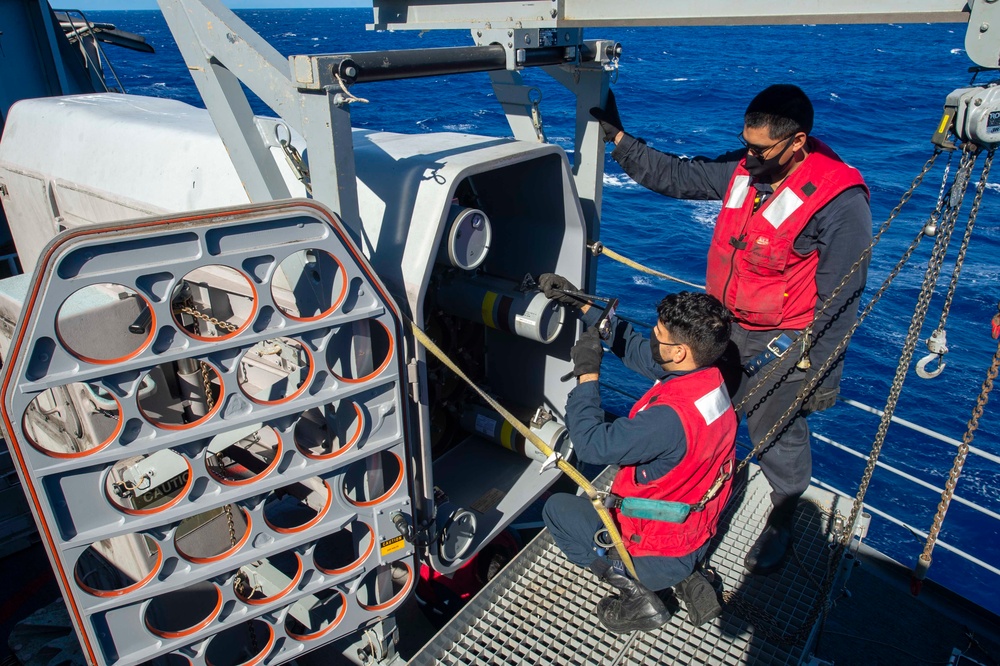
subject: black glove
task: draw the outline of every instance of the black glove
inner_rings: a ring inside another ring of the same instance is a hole
[[[590,108],[590,114],[599,121],[604,137],[604,142],[612,142],[619,132],[624,132],[613,91],[609,91],[605,108],[597,107]]]
[[[552,273],[543,273],[538,280],[539,288],[547,298],[571,307],[578,307],[586,302],[577,297],[566,294],[564,291],[577,292],[578,290],[574,285],[565,278],[559,275]]]
[[[571,358],[574,363],[573,376],[578,377],[587,374],[596,374],[600,372],[601,361],[604,353],[597,329],[590,327],[580,338],[571,350]]]
[[[821,383],[816,386],[811,394],[804,401],[801,409],[806,414],[823,411],[833,406],[836,402],[839,391],[839,385],[829,386],[825,386]],[[814,375],[808,374],[805,382],[811,382]]]

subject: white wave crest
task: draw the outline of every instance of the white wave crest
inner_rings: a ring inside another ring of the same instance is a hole
[[[1000,192],[1000,184],[996,183],[987,183],[986,185],[986,189],[994,191]]]
[[[639,187],[630,177],[623,173],[621,174],[613,174],[605,173],[603,177],[603,183],[605,187],[610,187],[627,189],[631,189]]]
[[[712,229],[721,210],[721,202],[715,201],[694,201],[688,203],[692,209],[692,219],[701,226]]]
[[[448,124],[442,125],[442,128],[448,131],[461,132],[467,132],[473,130],[475,127],[475,125],[468,123],[457,123],[455,124]]]
[[[633,275],[632,280],[635,285],[646,286],[650,286],[653,284],[653,280],[649,277],[645,275]]]
[[[965,50],[961,48],[954,48],[950,50],[951,55],[952,54],[958,55],[960,54],[964,54]]]

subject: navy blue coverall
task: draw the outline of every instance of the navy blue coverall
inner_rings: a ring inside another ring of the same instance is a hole
[[[599,381],[581,383],[569,393],[566,409],[566,422],[577,457],[583,462],[598,465],[635,465],[639,481],[651,482],[665,475],[685,457],[688,443],[679,416],[670,406],[664,405],[642,411],[633,418],[621,418],[611,423],[606,422],[599,392]],[[570,561],[586,568],[599,557],[593,535],[604,526],[590,500],[584,496],[555,493],[543,507],[543,519],[555,542]],[[653,380],[666,381],[689,372],[666,372],[652,361],[648,339],[639,334],[625,321],[615,318],[612,322],[613,336],[608,342],[611,351],[621,358],[627,367]],[[683,557],[645,556],[632,558],[640,583],[652,590],[663,590],[685,579],[708,551],[707,542],[698,549]],[[588,326],[596,323],[601,311],[592,308],[581,317]]]

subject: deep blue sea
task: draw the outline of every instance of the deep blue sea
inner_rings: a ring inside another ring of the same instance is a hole
[[[816,107],[815,133],[863,173],[871,189],[874,224],[881,225],[932,152],[931,141],[947,93],[970,82],[970,63],[963,49],[965,25],[814,26],[609,29],[587,31],[586,37],[620,40],[624,48],[615,89],[626,130],[660,149],[686,155],[716,155],[736,148],[744,107],[757,91],[774,82],[792,82],[807,91]],[[996,346],[989,329],[1000,295],[999,227],[1000,167],[987,191],[947,325],[947,370],[933,381],[919,379],[910,368],[895,415],[961,440]],[[704,283],[706,251],[719,203],[672,201],[637,186],[608,158],[601,238],[607,246],[638,261],[690,281]],[[353,92],[372,101],[351,106],[356,127],[412,133],[451,131],[501,136],[511,135],[484,73],[355,86]],[[284,55],[470,45],[468,32],[411,33],[367,32],[370,9],[250,10],[239,15]],[[932,244],[926,240],[854,339],[849,352],[841,395],[878,408],[884,407]],[[129,93],[173,98],[201,106],[198,95],[159,11],[93,12],[88,17],[144,35],[157,51],[155,56],[107,48],[121,80]],[[886,439],[881,461],[935,487],[942,487],[955,453],[955,447],[893,424]],[[917,233],[935,205],[945,160],[943,156],[875,251],[869,275],[867,301]],[[879,470],[866,497],[867,503],[926,533],[939,501],[939,493]],[[642,275],[609,260],[600,259],[599,293],[620,297],[624,314],[646,321],[663,293],[680,289],[674,283]],[[997,546],[1000,523],[953,501],[940,539],[999,569]],[[998,613],[997,574],[971,564],[938,546],[929,576]],[[814,431],[867,456],[878,426],[878,417],[840,404],[810,419]],[[549,140],[572,151],[572,107],[568,94],[541,72],[526,72],[527,80],[543,89],[541,108]],[[866,462],[814,440],[814,476],[853,496]],[[1000,467],[970,455],[956,494],[1000,514]],[[924,539],[876,515],[866,542],[910,566],[923,548]],[[973,445],[998,455],[998,395],[979,422]],[[954,261],[948,258],[921,340],[936,327]],[[606,373],[617,386],[637,396],[645,390],[644,383],[609,361]],[[606,404],[619,412],[628,408],[629,398],[606,391]],[[257,113],[274,114],[255,101]],[[957,230],[951,258],[962,234]],[[927,352],[920,342],[916,358]]]

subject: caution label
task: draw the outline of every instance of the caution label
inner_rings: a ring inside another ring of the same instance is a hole
[[[380,544],[380,552],[383,557],[394,552],[401,550],[405,547],[405,542],[402,535],[382,541]]]

